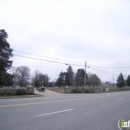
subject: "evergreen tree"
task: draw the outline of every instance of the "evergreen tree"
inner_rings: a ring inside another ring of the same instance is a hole
[[[128,75],[127,80],[127,86],[130,86],[130,75]]]
[[[123,76],[121,72],[117,79],[117,84],[116,84],[118,88],[122,88],[121,87],[123,88],[125,85],[125,81]]]
[[[59,77],[56,82],[56,85],[60,87],[63,86],[65,86],[65,73],[63,72],[62,71],[59,75]]]
[[[12,65],[12,61],[9,60],[9,58],[13,56],[12,53],[13,50],[10,48],[10,44],[8,43],[6,39],[7,39],[8,35],[5,31],[6,30],[0,30],[0,71],[6,72],[11,66]]]
[[[73,86],[74,84],[74,75],[73,70],[71,66],[72,65],[68,66],[67,71],[65,75],[65,81],[67,86]]]
[[[76,74],[75,81],[77,87],[80,86],[84,86],[84,82],[85,74],[85,70],[83,69],[78,69]],[[87,73],[86,76],[87,78]]]
[[[13,56],[12,53],[13,50],[10,48],[10,44],[8,43],[6,39],[8,38],[8,34],[6,33],[4,29],[3,29],[1,30],[0,31],[0,86],[7,86],[12,85],[12,77],[13,79],[12,75],[8,74],[7,71],[11,66],[12,65],[12,61],[9,60],[11,56],[12,57]]]

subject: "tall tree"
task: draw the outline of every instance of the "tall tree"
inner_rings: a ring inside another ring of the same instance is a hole
[[[125,86],[125,81],[123,76],[121,72],[117,79],[117,85],[116,83],[117,87],[122,88]]]
[[[4,31],[6,30],[0,30],[0,71],[4,71],[5,72],[11,67],[12,63],[13,62],[9,60],[11,56],[12,57],[13,56],[12,51],[13,51],[10,47],[10,45],[7,41],[6,39],[8,38],[8,34]]]
[[[30,79],[30,69],[26,66],[21,66],[16,68],[16,73],[17,85],[22,86],[20,87],[25,87],[28,83]]]
[[[65,72],[61,72],[59,75],[59,77],[56,82],[56,85],[60,87],[63,86],[65,86]]]
[[[74,75],[73,70],[70,64],[67,69],[67,71],[65,75],[65,81],[67,86],[73,86],[74,84]]]
[[[13,84],[13,76],[11,74],[7,73],[2,73],[2,76],[0,76],[0,86],[12,86]],[[1,75],[1,74],[0,73],[0,75]]]
[[[127,80],[127,86],[130,86],[130,75],[128,75]]]
[[[79,86],[83,86],[84,85],[85,71],[84,69],[78,69],[75,77],[75,81],[77,88]],[[87,78],[87,73],[86,76]]]
[[[12,85],[12,82],[9,81],[12,81],[12,75],[8,74],[7,71],[11,66],[12,65],[12,61],[10,60],[9,59],[13,56],[12,51],[13,51],[10,47],[10,45],[7,41],[6,39],[8,38],[8,34],[6,33],[4,29],[0,30],[0,86],[5,86],[3,85],[7,86]]]

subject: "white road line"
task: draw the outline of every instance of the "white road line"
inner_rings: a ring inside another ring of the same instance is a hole
[[[120,98],[116,100],[120,101],[118,100],[124,100],[126,98]]]
[[[48,113],[37,115],[39,117],[40,116],[44,116],[54,114],[66,112],[74,110],[75,109],[69,109],[65,110],[59,111]]]

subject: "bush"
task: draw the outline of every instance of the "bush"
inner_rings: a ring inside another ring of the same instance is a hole
[[[13,92],[12,91],[8,91],[4,94],[8,95],[6,96],[13,95]]]
[[[0,96],[5,96],[14,95],[13,91],[0,91]]]
[[[2,91],[0,91],[0,96],[3,96],[4,94],[4,92]]]
[[[91,93],[91,91],[89,90],[85,90],[86,93]]]
[[[16,95],[26,95],[26,90],[24,89],[18,89],[16,93]]]
[[[70,91],[72,92],[70,93],[83,93],[83,91],[78,89],[74,89]]]

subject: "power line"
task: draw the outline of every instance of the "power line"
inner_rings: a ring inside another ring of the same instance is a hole
[[[122,67],[104,67],[91,65],[90,66],[98,68],[107,69],[119,69],[124,68],[125,69],[130,68],[130,66]]]
[[[30,53],[20,51],[14,50],[15,52],[24,53],[22,54],[27,54],[35,56],[47,58],[52,59],[63,61],[65,61],[77,63],[83,63],[81,62],[80,62],[68,60],[56,58],[46,56],[38,55]]]
[[[79,63],[83,63],[81,62],[80,62],[68,60],[56,58],[46,56],[38,55],[34,54],[21,51],[15,50],[13,51],[21,53],[26,54],[27,54],[35,56],[47,58],[57,60],[70,62]],[[87,65],[95,68],[106,69],[122,69],[120,68],[125,69],[126,69],[130,68],[130,66],[120,67],[106,67],[96,66],[89,64]]]
[[[49,62],[62,64],[69,65],[81,66],[85,66],[83,65],[75,64],[71,64],[70,62],[70,64],[63,62],[54,61],[50,60],[40,59],[31,57],[23,56],[15,54],[12,54],[15,56],[25,58],[36,60]]]
[[[109,74],[110,74],[114,75],[112,74],[116,75],[115,74],[110,72],[104,71],[97,69],[96,69],[92,67],[89,68],[102,72]]]
[[[50,60],[41,59],[30,57],[20,55],[14,54],[13,55],[18,57],[31,59],[36,60],[49,62],[61,64],[70,65],[79,66],[83,66],[85,65],[77,64],[71,64],[63,62],[59,62]],[[109,74],[114,74],[109,72],[108,72],[97,69],[96,69],[93,67],[86,66],[89,68],[102,72]]]

